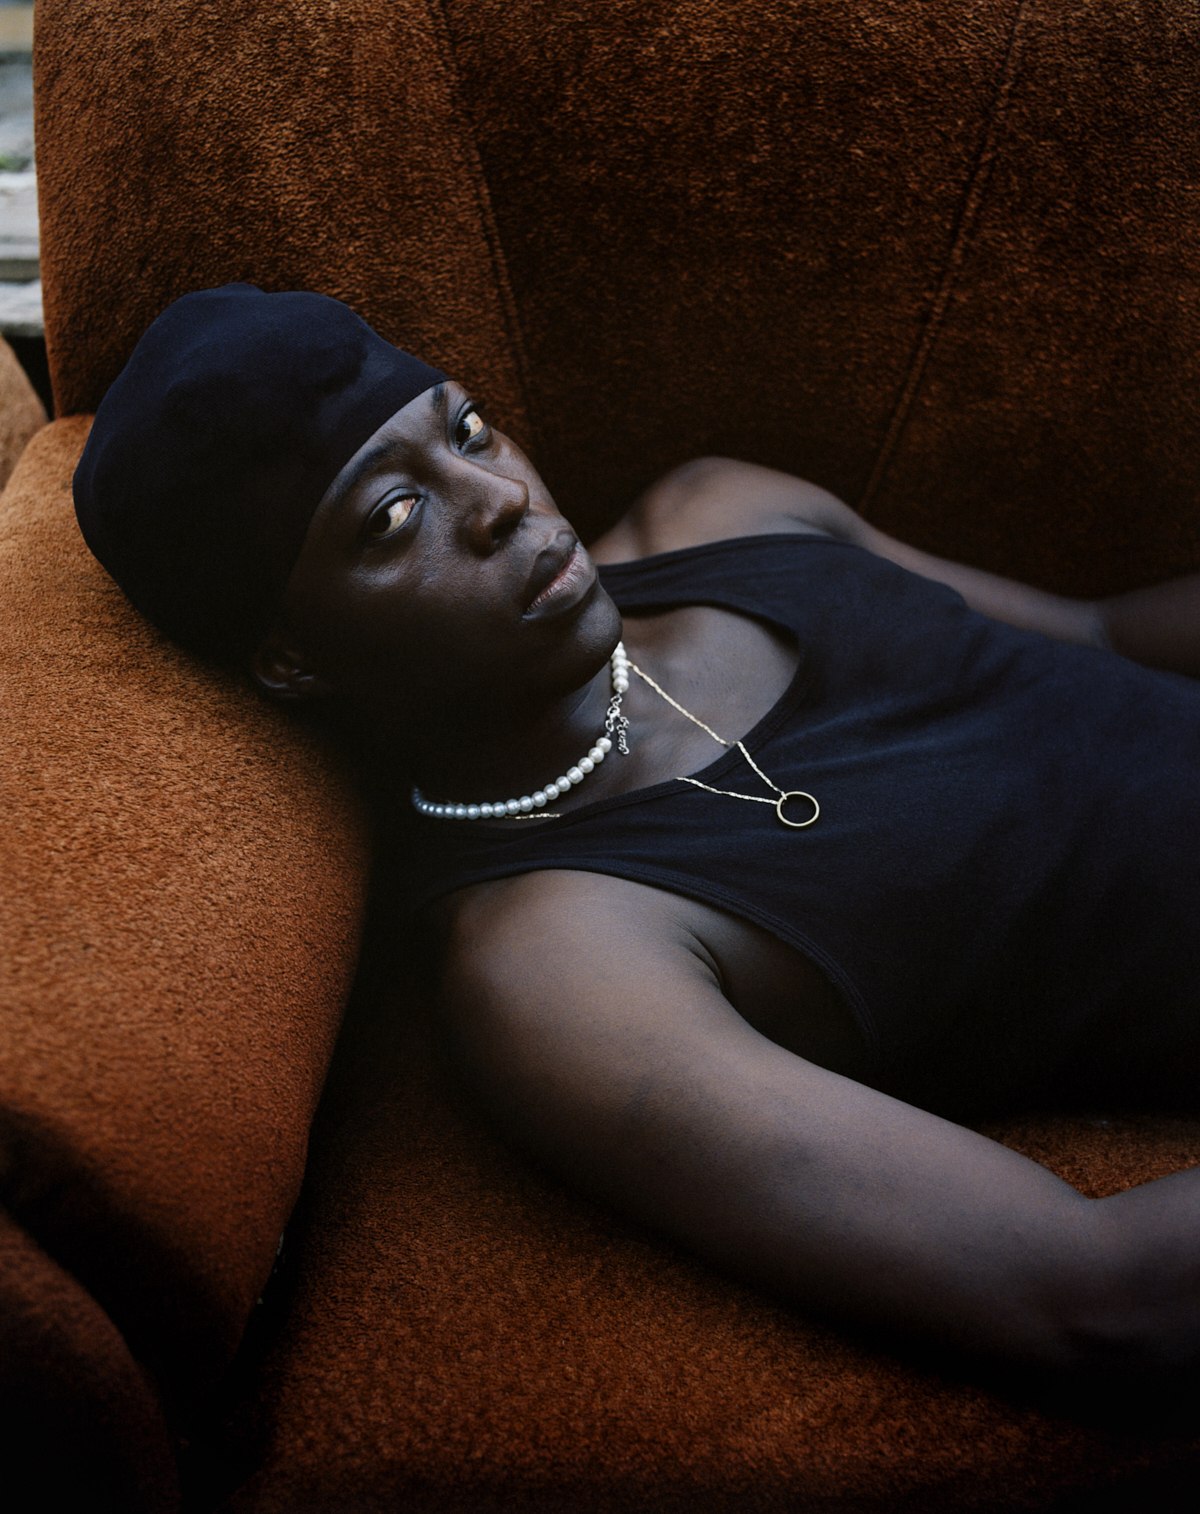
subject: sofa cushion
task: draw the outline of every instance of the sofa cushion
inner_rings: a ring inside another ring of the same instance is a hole
[[[366,830],[346,776],[331,754],[235,679],[195,664],[142,621],[91,557],[76,530],[69,484],[89,423],[77,418],[55,422],[35,437],[0,502],[0,851],[0,1198],[37,1244],[90,1292],[170,1397],[208,1385],[228,1361],[266,1278],[302,1177],[309,1126],[355,967],[367,861]]]
[[[1200,379],[1200,111],[1200,17],[1180,0],[1128,11],[1083,0],[1036,5],[1013,0],[774,0],[548,6],[541,0],[445,0],[446,24],[525,346],[528,410],[540,468],[567,515],[586,533],[604,525],[615,505],[690,455],[725,452],[811,478],[914,545],[1066,592],[1096,595],[1200,564],[1200,492],[1194,399]]]

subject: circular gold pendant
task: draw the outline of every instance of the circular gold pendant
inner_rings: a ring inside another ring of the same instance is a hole
[[[820,807],[815,797],[805,791],[787,791],[781,795],[775,805],[777,816],[781,823],[790,828],[800,829],[808,827],[816,821],[820,813]],[[811,806],[813,813],[806,819],[797,821],[788,819],[784,813],[784,807],[790,799],[806,800]]]

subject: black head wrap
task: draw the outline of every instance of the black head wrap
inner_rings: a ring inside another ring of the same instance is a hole
[[[341,468],[384,421],[446,376],[385,342],[342,302],[312,293],[267,294],[245,283],[187,295],[169,306],[151,326],[103,400],[73,480],[78,525],[89,547],[138,609],[172,637],[194,650],[227,663],[245,660],[268,628],[318,503]]]

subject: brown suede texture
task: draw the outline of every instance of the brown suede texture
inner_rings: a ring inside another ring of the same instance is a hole
[[[237,278],[343,296],[387,336],[466,380],[531,453],[580,530],[591,535],[667,466],[705,451],[745,457],[811,477],[914,543],[1068,592],[1097,593],[1200,567],[1197,425],[1200,21],[1185,0],[1108,7],[1074,0],[625,0],[590,7],[528,0],[160,0],[40,0],[35,68],[48,341],[59,413],[93,409],[156,311],[185,290]],[[307,1192],[220,1436],[237,1514],[365,1510],[883,1510],[1164,1508],[1196,1472],[1197,1442],[1188,1425],[1095,1427],[916,1366],[734,1286],[536,1176],[490,1137],[437,1073],[419,1017],[401,991],[357,1018],[316,1129]],[[1026,1121],[1006,1137],[1094,1194],[1200,1161],[1200,1124]],[[180,1216],[156,1193],[156,1244],[177,1233],[183,1251],[207,1202],[223,1249],[252,1250],[216,1183]],[[152,1328],[73,1258],[67,1260],[117,1323],[157,1340],[194,1279],[172,1271]],[[218,1172],[251,1184],[260,1150],[244,1128],[203,1132]],[[181,1096],[173,1062],[144,1053],[129,1086],[174,1112]],[[229,1056],[238,1099],[271,1107],[281,1069]],[[106,769],[85,743],[93,783],[132,807],[140,779]],[[208,886],[189,821],[176,896]],[[226,979],[213,959],[193,975],[202,1025]],[[136,958],[120,970],[153,995],[157,964]],[[113,811],[113,842],[132,833],[124,809]],[[314,899],[302,928],[328,928]],[[191,684],[169,708],[197,711]],[[105,1046],[103,1010],[86,1033]]]
[[[1200,358],[1200,298],[1196,247],[1200,33],[1193,8],[1175,3],[1116,8],[1059,0],[754,0],[617,0],[595,9],[505,0],[445,0],[451,38],[521,322],[542,471],[569,515],[588,531],[670,465],[703,451],[744,456],[813,479],[915,544],[1068,592],[1100,593],[1200,563],[1200,450],[1195,445]]]
[[[141,621],[86,549],[75,524],[69,483],[88,425],[78,418],[54,422],[36,435],[0,501],[0,795],[3,896],[0,905],[0,1199],[37,1244],[88,1291],[176,1410],[210,1385],[228,1363],[268,1273],[303,1174],[308,1132],[356,963],[367,863],[365,825],[347,776],[333,756],[235,678],[200,668]]]

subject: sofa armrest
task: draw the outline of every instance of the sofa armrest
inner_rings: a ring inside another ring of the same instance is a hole
[[[6,1502],[10,1508],[84,1508],[116,1514],[162,1514],[177,1507],[179,1495],[174,1461],[159,1399],[108,1316],[70,1274],[54,1261],[0,1208],[0,1454],[3,1458]]]
[[[5,816],[0,861],[0,1200],[106,1313],[163,1396],[171,1421],[226,1368],[269,1271],[303,1174],[310,1124],[356,965],[368,859],[365,821],[339,759],[237,680],[193,662],[141,620],[89,555],[75,526],[69,484],[89,423],[78,417],[53,423],[34,438],[0,502],[0,805]]]

